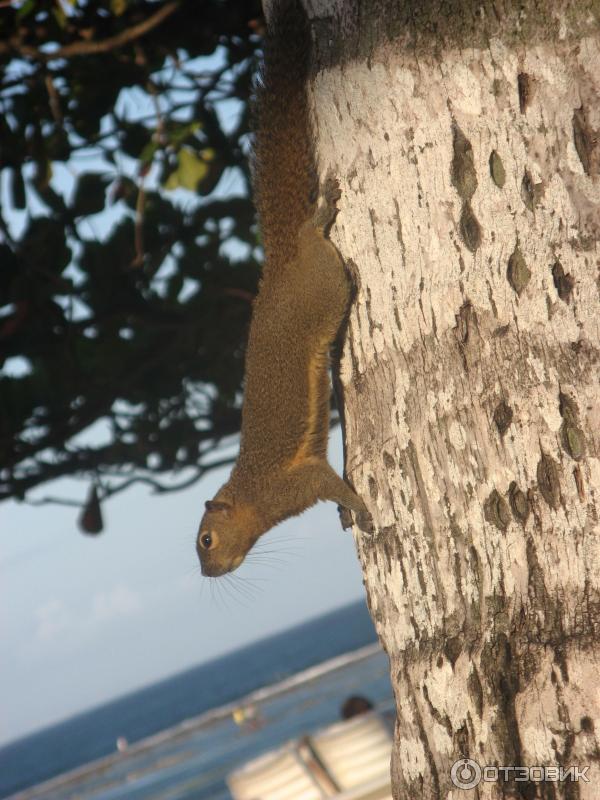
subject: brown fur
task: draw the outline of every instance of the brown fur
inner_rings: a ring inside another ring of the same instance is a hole
[[[310,122],[306,84],[308,76],[311,35],[306,15],[297,0],[275,0],[270,6],[268,30],[264,45],[264,59],[256,87],[253,109],[255,131],[253,151],[253,174],[254,200],[259,215],[265,258],[263,274],[267,274],[272,266],[276,269],[291,261],[296,252],[295,231],[290,229],[312,216],[317,198],[318,182],[311,141],[309,136]]]
[[[247,351],[240,453],[229,480],[216,495],[217,508],[207,510],[201,522],[197,548],[204,575],[217,576],[236,568],[259,536],[284,519],[297,514],[321,500],[329,499],[362,514],[367,514],[365,504],[326,462],[330,393],[328,374],[329,350],[339,330],[350,300],[350,283],[340,255],[324,234],[335,217],[335,202],[340,194],[335,181],[329,179],[324,187],[320,208],[310,201],[315,172],[306,94],[310,37],[305,17],[296,1],[278,0],[273,10],[257,104],[258,131],[256,135],[255,172],[256,200],[264,240],[265,264],[259,291],[254,306]],[[212,539],[210,548],[201,545],[208,533]]]

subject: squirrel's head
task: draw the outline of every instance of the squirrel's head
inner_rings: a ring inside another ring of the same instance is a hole
[[[200,524],[196,546],[201,565],[202,575],[216,577],[237,569],[250,549],[263,531],[260,526],[254,508],[246,504],[235,503],[218,497],[214,500],[210,500],[205,503],[206,510]]]

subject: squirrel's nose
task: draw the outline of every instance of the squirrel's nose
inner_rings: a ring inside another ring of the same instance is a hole
[[[244,555],[235,558],[227,564],[223,565],[207,563],[201,559],[201,571],[203,576],[210,577],[218,577],[233,571],[238,568],[244,559]]]
[[[201,572],[203,576],[208,577],[218,577],[224,574],[229,571],[227,567],[224,568],[217,565],[211,565],[205,564],[201,562]]]

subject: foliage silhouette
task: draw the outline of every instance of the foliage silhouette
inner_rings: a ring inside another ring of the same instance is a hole
[[[0,9],[0,160],[2,203],[0,218],[0,498],[26,498],[27,492],[55,478],[75,475],[91,483],[96,501],[141,480],[161,492],[192,483],[212,466],[229,460],[218,450],[239,428],[244,343],[259,272],[259,250],[245,154],[248,130],[248,99],[255,67],[260,15],[259,2],[110,0],[91,3],[26,0],[17,7],[5,2]]]

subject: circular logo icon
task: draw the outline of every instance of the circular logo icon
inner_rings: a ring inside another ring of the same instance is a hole
[[[451,779],[453,784],[458,788],[465,790],[474,788],[480,783],[482,775],[482,770],[478,763],[471,759],[460,759],[453,764],[451,771]]]

